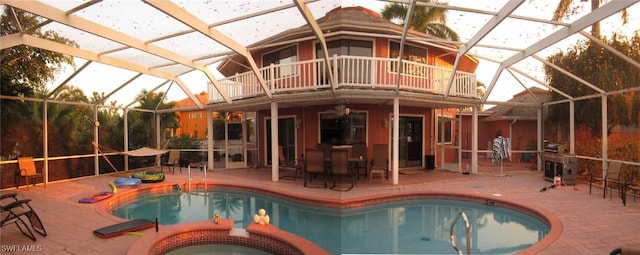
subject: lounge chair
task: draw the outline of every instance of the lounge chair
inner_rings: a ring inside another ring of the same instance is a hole
[[[20,175],[24,177],[26,182],[26,187],[28,188],[30,179],[33,180],[33,185],[35,186],[37,180],[36,179],[41,177],[46,188],[46,182],[44,182],[44,176],[42,172],[38,172],[35,165],[34,160],[32,157],[19,157],[18,159],[18,163],[20,171]],[[18,188],[19,184],[18,185],[16,188]]]
[[[388,145],[384,144],[375,144],[374,147],[373,157],[371,161],[370,182],[374,175],[379,175],[383,178],[388,179],[388,166],[389,162],[388,157]]]
[[[327,186],[326,177],[326,171],[324,153],[322,150],[306,149],[306,155],[304,171],[304,187],[308,187],[307,184],[307,180],[310,183],[313,176],[323,175],[324,183],[324,188],[328,187]]]
[[[1,227],[4,227],[13,223],[14,223],[23,234],[36,242],[36,237],[23,219],[22,216],[26,217],[30,223],[31,227],[36,232],[43,236],[47,235],[43,225],[37,214],[29,204],[30,199],[17,199],[15,192],[1,196],[3,201],[4,200],[11,197],[11,202],[0,204],[0,223]]]
[[[163,167],[166,166],[172,170],[172,174],[176,173],[175,172],[175,166],[178,165],[179,167],[180,173],[182,173],[180,164],[180,155],[181,151],[179,150],[173,150],[169,152],[169,156],[167,161],[161,165],[161,170],[164,174]]]
[[[344,191],[348,191],[352,189],[355,183],[355,179],[352,171],[349,167],[348,158],[348,152],[345,150],[332,150],[331,153],[331,173],[333,181],[333,186],[330,188],[334,190]],[[345,176],[349,178],[350,183],[350,187],[346,189],[336,189],[336,177]]]
[[[296,161],[297,160],[287,160],[282,146],[278,146],[279,163],[279,167],[280,171],[294,172],[292,173],[294,174],[282,175],[279,179],[295,180],[301,176],[301,172],[302,168]]]
[[[618,248],[617,248],[613,250],[608,254],[612,255],[640,255],[640,247],[635,247],[626,246]]]

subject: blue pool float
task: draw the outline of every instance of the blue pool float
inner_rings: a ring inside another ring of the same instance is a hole
[[[136,187],[140,185],[141,184],[141,180],[136,178],[117,178],[114,182],[114,184],[118,187]]]

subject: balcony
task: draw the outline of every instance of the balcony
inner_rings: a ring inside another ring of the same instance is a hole
[[[477,98],[475,74],[466,72],[456,72],[454,76],[450,69],[408,61],[402,61],[402,72],[398,80],[398,64],[397,59],[347,56],[332,56],[330,60],[330,67],[327,67],[322,59],[318,59],[273,65],[259,69],[271,94],[279,94],[296,92],[325,90],[331,88],[328,68],[332,68],[337,90],[342,89],[383,90],[392,91],[396,90],[430,94],[435,95],[444,95],[450,80],[453,76],[453,81],[449,96],[473,99]],[[220,84],[233,101],[249,98],[254,98],[267,95],[253,72],[246,72],[220,80]],[[213,85],[209,84],[209,103],[219,103],[224,102],[224,98],[219,94]]]

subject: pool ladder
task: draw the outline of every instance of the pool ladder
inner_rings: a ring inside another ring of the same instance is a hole
[[[466,237],[466,241],[467,255],[471,254],[471,250],[470,231],[470,224],[467,216],[465,212],[461,211],[456,217],[453,221],[450,228],[450,240],[453,248],[457,251],[459,255],[463,255],[462,251],[459,247],[458,248],[456,243],[454,231],[454,227],[457,221],[461,218],[463,219],[465,223]]]

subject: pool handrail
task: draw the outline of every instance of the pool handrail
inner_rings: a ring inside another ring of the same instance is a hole
[[[457,245],[455,239],[454,227],[457,221],[461,218],[463,219],[465,223],[466,239],[466,243],[467,255],[471,254],[470,232],[470,223],[466,214],[464,211],[461,211],[456,217],[451,224],[450,229],[450,238],[453,249],[457,251],[459,255],[463,255],[462,251],[461,250]]]

